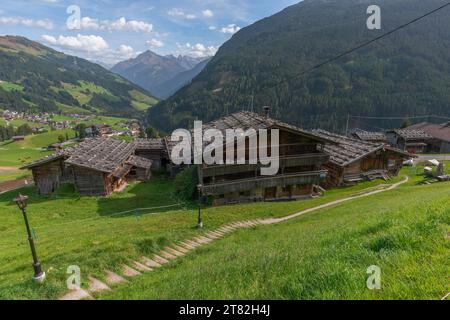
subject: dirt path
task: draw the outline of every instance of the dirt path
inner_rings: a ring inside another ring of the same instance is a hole
[[[130,261],[128,265],[124,265],[120,266],[121,276],[109,270],[105,270],[105,274],[106,284],[89,275],[89,288],[85,289],[79,288],[71,291],[59,299],[62,300],[72,300],[93,299],[92,294],[104,291],[111,290],[110,286],[128,283],[127,278],[139,277],[142,273],[149,272],[156,268],[160,268],[171,261],[185,256],[191,251],[210,243],[240,229],[245,229],[263,225],[270,225],[280,223],[297,218],[306,214],[354,200],[367,197],[392,190],[408,182],[410,178],[406,177],[403,181],[397,183],[392,185],[385,185],[384,189],[379,189],[343,199],[337,200],[296,213],[285,217],[279,218],[260,219],[237,222],[232,222],[217,229],[184,241],[177,244],[170,245],[151,258],[143,256],[139,261]]]
[[[7,173],[17,171],[20,169],[16,167],[4,167],[0,166],[0,173]]]
[[[17,180],[0,183],[0,194],[17,189],[32,184],[33,182],[32,178],[22,178],[24,179],[19,179]]]

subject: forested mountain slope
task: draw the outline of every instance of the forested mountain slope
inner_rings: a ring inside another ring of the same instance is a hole
[[[148,123],[165,130],[189,126],[194,119],[210,120],[237,110],[250,109],[253,103],[255,111],[261,110],[262,106],[271,105],[274,117],[305,127],[321,127],[332,130],[341,130],[345,125],[347,114],[378,116],[398,116],[431,114],[450,115],[450,6],[376,43],[357,51],[301,77],[275,85],[337,55],[391,30],[447,2],[443,0],[306,0],[241,30],[222,46],[217,54],[206,67],[191,83],[167,100],[160,103],[148,112]],[[381,5],[382,30],[368,30],[366,23],[368,6],[374,4]]]
[[[157,102],[148,92],[98,65],[83,59],[63,54],[38,43],[21,37],[6,36],[0,38],[0,109],[41,112],[63,112],[92,113],[134,117]]]

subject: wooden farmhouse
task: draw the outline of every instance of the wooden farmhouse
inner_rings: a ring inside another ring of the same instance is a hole
[[[80,194],[92,196],[106,196],[120,189],[130,180],[148,181],[151,176],[152,161],[136,154],[136,146],[134,142],[129,142],[108,138],[99,138],[95,139],[87,139],[83,142],[68,149],[62,150],[27,165],[23,168],[32,170],[34,180],[40,194],[47,195],[53,193],[61,184],[72,183]]]
[[[428,147],[427,152],[434,153],[450,153],[450,122],[443,124],[435,124],[423,122],[423,123],[416,124],[406,129],[413,130],[419,130],[424,132],[432,137],[431,141],[428,142]]]
[[[314,133],[324,138],[335,141],[335,144],[326,144],[324,152],[330,156],[330,161],[322,167],[328,171],[328,175],[324,187],[334,187],[354,184],[366,180],[371,180],[379,178],[387,179],[393,176],[397,176],[405,160],[409,159],[413,156],[405,152],[382,143],[371,143],[321,130],[315,130]]]
[[[165,144],[163,139],[139,139],[134,142],[135,146],[135,155],[148,159],[152,161],[152,170],[162,170],[166,168],[167,164],[167,154]]]
[[[313,196],[315,187],[325,180],[327,173],[322,166],[329,161],[329,157],[323,150],[326,143],[334,144],[332,140],[281,122],[262,115],[249,112],[238,112],[230,115],[213,122],[204,125],[203,130],[214,128],[221,131],[225,137],[226,129],[241,129],[245,131],[251,128],[256,130],[265,129],[269,130],[268,137],[271,129],[279,129],[280,135],[280,168],[277,174],[272,176],[261,175],[261,164],[249,164],[249,139],[246,139],[246,164],[222,165],[208,165],[204,164],[198,166],[199,179],[204,195],[213,197],[215,205],[245,202],[283,200],[307,198]],[[173,144],[166,138],[166,143],[168,150],[168,155],[171,156]],[[237,143],[234,145],[236,155]]]
[[[394,130],[390,130],[386,132],[387,137],[390,145],[401,150],[406,151],[413,154],[424,153],[428,150],[428,144],[432,141],[433,137],[427,133],[422,130],[402,129],[396,129]]]

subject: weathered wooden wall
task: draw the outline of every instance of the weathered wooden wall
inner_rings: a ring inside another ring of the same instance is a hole
[[[70,167],[66,167],[63,160],[60,159],[58,160],[35,167],[32,170],[33,178],[40,194],[43,195],[48,195],[54,192],[61,184],[68,183],[72,183],[72,172]]]
[[[73,166],[74,185],[76,190],[81,194],[85,195],[94,196],[104,196],[109,194],[113,192],[112,182],[110,178],[107,178],[105,174],[101,172],[88,169],[83,167]]]

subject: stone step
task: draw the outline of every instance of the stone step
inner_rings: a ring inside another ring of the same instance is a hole
[[[169,253],[178,257],[181,257],[185,255],[185,253],[183,253],[174,249],[170,247],[167,247],[163,250]]]
[[[220,235],[222,237],[226,235],[227,234],[223,232],[218,230],[216,230],[212,231],[216,234]]]
[[[157,262],[157,263],[161,265],[169,263],[169,261],[164,258],[160,257],[162,256],[154,255],[153,258],[153,260]]]
[[[211,238],[212,236],[215,240],[216,239],[223,237],[223,235],[221,235],[214,231],[211,231],[207,233],[206,236]]]
[[[123,283],[127,282],[124,278],[113,272],[109,270],[105,270],[106,276],[106,282],[111,285],[116,284]]]
[[[233,231],[233,230],[223,227],[221,227],[216,231],[224,232],[222,233],[227,234]]]
[[[155,261],[144,256],[141,258],[142,263],[148,267],[152,268],[156,268],[161,267],[161,264]]]
[[[237,229],[242,228],[248,226],[240,222],[234,222],[229,225],[232,227],[233,227]]]
[[[209,239],[214,240],[220,238],[219,236],[212,234],[214,233],[209,232],[203,235],[203,236]]]
[[[133,266],[136,270],[144,272],[148,272],[152,271],[152,269],[141,263],[137,261],[132,261]]]
[[[122,268],[122,272],[125,277],[135,277],[141,275],[141,273],[134,269],[126,265],[123,265]]]
[[[174,244],[174,245],[171,246],[176,250],[185,254],[187,254],[190,250],[194,249],[192,246],[192,249],[187,249],[180,246]]]
[[[86,299],[93,299],[92,297],[87,291],[80,288],[77,289],[73,290],[72,290],[60,298],[60,300],[70,301],[74,301]]]
[[[185,242],[181,242],[180,245],[189,250],[194,250],[195,248],[196,247]]]
[[[199,236],[193,239],[193,240],[197,242],[198,243],[202,244],[206,244],[211,242],[214,240],[201,236]]]
[[[101,281],[91,276],[88,277],[89,282],[89,286],[88,291],[92,293],[100,292],[102,291],[111,290],[108,285],[107,285]]]
[[[197,247],[201,245],[201,244],[198,243],[190,240],[185,240],[185,244],[186,243],[192,246],[193,247]]]
[[[168,260],[173,260],[177,258],[178,257],[168,252],[163,250],[164,251],[160,251],[159,254],[162,257]]]

